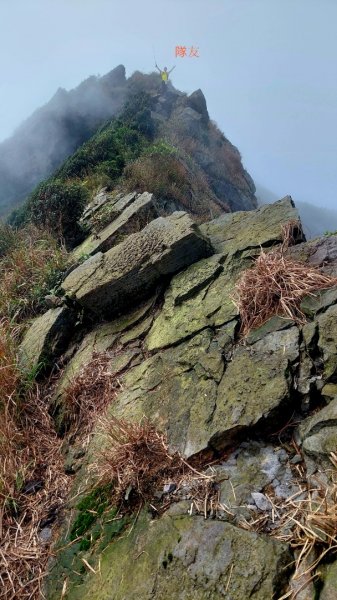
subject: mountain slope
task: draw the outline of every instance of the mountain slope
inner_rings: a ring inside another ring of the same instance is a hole
[[[125,97],[125,68],[120,65],[103,77],[91,77],[84,81],[75,89],[68,92],[60,88],[48,103],[34,112],[32,116],[22,123],[11,137],[0,144],[0,216],[5,214],[20,204],[37,183],[48,176],[70,155],[95,132],[99,124],[112,117],[121,107]]]

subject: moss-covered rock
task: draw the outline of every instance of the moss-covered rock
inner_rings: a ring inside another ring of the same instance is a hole
[[[222,447],[229,445],[243,428],[255,426],[261,421],[274,415],[275,419],[286,403],[290,401],[291,372],[289,368],[289,362],[293,362],[298,358],[299,348],[299,336],[297,327],[272,333],[250,347],[239,347],[233,355],[232,361],[228,364],[218,389],[216,407],[212,418],[210,442],[214,445]]]
[[[55,309],[51,309],[41,316],[35,319],[25,335],[19,349],[19,358],[20,364],[24,371],[36,372],[50,365],[65,349],[72,335],[76,319],[76,314],[64,305]]]
[[[234,290],[236,276],[233,273],[233,268],[232,264],[222,265],[224,259],[220,254],[198,262],[174,277],[166,294],[163,308],[154,323],[146,340],[146,347],[151,351],[175,344],[182,341],[206,327],[218,327],[232,320],[238,316],[238,310],[234,304],[231,296]]]
[[[142,513],[127,533],[110,544],[100,556],[100,573],[87,573],[84,584],[68,586],[67,600],[107,600],[113,598],[117,600],[145,600],[165,598],[165,600],[214,600],[229,597],[233,600],[241,600],[247,597],[258,600],[269,600],[280,595],[284,589],[287,570],[285,568],[291,558],[286,546],[278,542],[218,521],[206,521],[201,517],[192,517],[168,513],[156,521],[152,521],[146,513]],[[48,600],[59,598],[62,585],[62,578],[57,587],[47,595]]]
[[[227,255],[233,255],[244,250],[257,248],[260,246],[268,246],[282,242],[282,226],[291,221],[299,221],[299,215],[290,196],[288,196],[283,199],[275,203],[263,206],[253,211],[241,211],[222,215],[213,221],[206,223],[201,226],[201,230],[203,234],[209,237],[215,252],[223,253]],[[298,241],[303,241],[305,238],[299,229],[298,234]]]
[[[113,315],[133,305],[135,297],[140,300],[147,296],[162,277],[173,274],[208,254],[209,250],[208,244],[198,231],[197,227],[186,213],[177,212],[169,217],[155,219],[141,231],[130,235],[128,239],[103,254],[99,252],[85,262],[69,274],[62,285],[65,292],[76,299],[82,306],[99,315],[106,314]]]
[[[327,381],[336,373],[337,369],[337,306],[331,306],[321,315],[317,319],[319,327],[319,334],[318,347],[322,355],[324,366],[324,373],[323,371],[324,380]]]
[[[336,561],[330,565],[328,565],[325,574],[325,579],[323,588],[319,597],[320,600],[335,600],[336,596],[337,584],[337,563]]]
[[[188,341],[157,353],[129,371],[122,380],[123,388],[111,409],[116,416],[132,420],[139,420],[144,414],[167,432],[170,445],[188,456],[204,450],[210,446],[221,448],[229,445],[247,428],[270,419],[275,420],[290,400],[291,370],[288,363],[297,361],[299,353],[299,333],[296,327],[268,335],[262,340],[249,347],[239,347],[235,350],[229,363],[225,365],[223,354],[225,346],[227,353],[229,338],[223,329],[216,337],[208,327]]]

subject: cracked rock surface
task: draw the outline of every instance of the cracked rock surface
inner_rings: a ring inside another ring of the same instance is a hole
[[[62,285],[65,304],[36,320],[23,345],[31,348],[31,360],[36,363],[53,336],[53,315],[61,315],[67,303],[83,315],[83,331],[70,341],[51,400],[60,436],[65,428],[64,399],[68,384],[100,353],[108,357],[107,368],[118,382],[117,391],[107,408],[106,418],[116,417],[139,423],[145,416],[167,435],[169,449],[180,452],[185,458],[209,456],[218,484],[219,501],[223,508],[205,518],[191,511],[188,485],[179,489],[167,482],[170,498],[165,512],[155,518],[145,508],[133,523],[113,513],[104,523],[96,520],[85,547],[66,536],[79,513],[76,503],[66,509],[65,526],[55,543],[64,549],[56,555],[45,587],[48,600],[60,599],[64,580],[68,581],[66,599],[154,599],[209,600],[214,598],[268,600],[283,596],[291,579],[292,548],[272,536],[280,518],[274,515],[274,503],[280,505],[296,494],[300,497],[317,477],[331,482],[330,454],[337,451],[337,286],[303,299],[302,306],[308,322],[299,328],[292,320],[274,316],[244,339],[240,335],[240,317],[232,297],[239,275],[250,266],[261,245],[267,249],[282,242],[282,226],[298,217],[290,197],[254,211],[230,214],[198,227],[185,212],[157,218],[110,249],[104,247],[68,274]],[[324,264],[325,271],[334,274],[337,268],[337,236],[318,242],[304,242],[299,225],[295,246],[288,250],[295,259],[312,264]],[[75,447],[66,450],[76,462],[75,492],[89,477],[90,465],[101,442],[100,433],[94,425],[87,451]],[[107,228],[112,232],[130,215],[137,198],[133,197]],[[329,567],[320,598],[330,598],[334,573],[334,563]],[[264,518],[262,532],[247,530],[247,522]],[[98,576],[83,566],[83,560],[101,570]],[[41,331],[41,344],[30,343],[37,331]],[[63,331],[70,339],[74,326],[70,323]]]

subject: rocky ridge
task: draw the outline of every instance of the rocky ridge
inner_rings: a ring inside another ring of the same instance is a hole
[[[68,431],[67,390],[73,381],[100,356],[105,356],[107,372],[116,380],[116,391],[106,409],[106,416],[139,423],[145,416],[166,434],[171,452],[178,451],[187,459],[197,459],[212,476],[218,500],[214,508],[198,506],[188,482],[177,488],[174,484],[166,491],[154,490],[154,505],[160,497],[160,511],[146,506],[137,516],[119,512],[111,503],[111,491],[100,502],[92,500],[90,467],[103,441],[94,421],[89,443],[80,436],[64,437],[65,470],[73,480],[73,493],[56,532],[55,554],[46,583],[46,598],[95,599],[154,598],[260,600],[276,599],[299,584],[291,578],[294,571],[291,525],[287,519],[293,497],[305,501],[309,489],[325,488],[332,497],[336,478],[331,456],[336,452],[337,426],[337,287],[333,287],[303,300],[302,308],[309,320],[301,328],[288,318],[273,317],[243,340],[239,335],[240,316],[232,299],[235,283],[262,248],[268,249],[282,243],[282,226],[299,217],[290,197],[252,211],[227,214],[198,227],[186,213],[176,212],[163,217],[151,211],[137,232],[123,225],[148,200],[154,205],[155,198],[132,195],[118,199],[121,208],[112,213],[111,223],[87,239],[82,249],[73,251],[76,262],[62,283],[62,304],[34,320],[21,345],[21,360],[24,367],[49,369],[56,361],[62,368],[49,405],[61,437]],[[306,242],[299,223],[295,243],[288,253],[307,264],[318,264],[328,273],[337,277],[337,236]],[[297,597],[301,599],[331,598],[336,562],[324,565]],[[87,210],[86,218],[100,210],[112,199],[102,193]],[[78,522],[94,513],[84,530],[78,530]]]
[[[249,210],[256,207],[255,186],[252,179],[242,166],[240,153],[210,120],[204,95],[200,89],[187,96],[170,85],[165,95],[160,94],[160,77],[154,73],[147,75],[137,72],[126,78],[124,65],[120,65],[102,77],[90,77],[70,92],[60,89],[48,104],[38,110],[18,128],[14,135],[0,144],[0,217],[7,216],[13,208],[18,208],[38,184],[48,177],[89,140],[93,139],[111,119],[118,118],[137,95],[144,92],[150,96],[151,104],[148,127],[155,131],[155,139],[164,139],[185,152],[188,158],[182,168],[187,171],[196,170],[209,191],[208,208],[216,215],[222,210]],[[203,206],[206,202],[195,194],[192,202],[196,206],[199,200]],[[195,174],[191,172],[192,179]]]

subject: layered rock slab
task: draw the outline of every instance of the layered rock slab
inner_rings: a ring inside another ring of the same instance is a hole
[[[154,220],[141,231],[131,235],[122,243],[103,254],[99,252],[69,274],[62,285],[63,290],[74,298],[79,304],[97,314],[115,314],[129,306],[134,302],[135,297],[139,300],[145,297],[160,279],[167,275],[173,274],[208,254],[210,249],[207,242],[201,235],[197,227],[186,213],[177,212],[167,218],[161,217]]]
[[[282,242],[282,226],[291,221],[295,221],[299,223],[299,215],[290,196],[286,196],[285,198],[273,204],[263,206],[253,211],[240,211],[232,213],[227,213],[208,223],[201,225],[201,230],[203,234],[209,237],[215,252],[231,255],[250,249],[262,247]],[[304,241],[305,239],[299,224],[297,241]]]
[[[118,243],[122,238],[131,233],[139,230],[150,221],[158,216],[158,212],[155,205],[153,194],[145,192],[136,198],[136,193],[131,193],[118,200],[112,207],[111,222],[102,230],[97,234],[93,234],[82,243],[73,253],[75,258],[86,254],[92,255],[100,251],[105,252]]]
[[[165,295],[164,305],[153,326],[146,341],[146,348],[152,351],[172,345],[182,341],[204,328],[211,326],[220,326],[238,316],[238,311],[231,298],[234,291],[234,284],[235,278],[232,265],[224,265],[224,256],[216,255],[198,262],[174,277]]]

